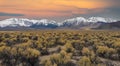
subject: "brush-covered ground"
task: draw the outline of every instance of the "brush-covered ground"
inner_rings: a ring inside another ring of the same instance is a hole
[[[0,31],[0,66],[120,66],[120,31],[93,31],[67,30],[32,30],[30,31]]]

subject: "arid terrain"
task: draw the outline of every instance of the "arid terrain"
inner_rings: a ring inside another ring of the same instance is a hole
[[[115,31],[91,30],[86,31],[82,30],[30,30],[26,31],[0,31],[0,66],[120,66],[120,31]]]

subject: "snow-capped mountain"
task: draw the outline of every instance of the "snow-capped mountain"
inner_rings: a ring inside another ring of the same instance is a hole
[[[75,17],[77,18],[68,19],[63,22],[63,24],[72,25],[77,25],[88,21],[83,17]]]
[[[94,23],[99,22],[103,22],[107,23],[116,22],[118,20],[114,20],[110,18],[97,17],[91,17],[87,19],[87,22],[96,22]]]
[[[12,27],[23,26],[28,27],[34,23],[35,22],[32,22],[28,19],[19,19],[15,18],[11,18],[9,19],[5,19],[7,20],[0,21],[0,27],[9,27],[7,26]]]
[[[53,25],[60,26],[60,23],[58,23],[52,20],[45,19],[37,20],[33,20],[32,18],[32,20],[24,18],[12,18],[8,19],[5,20],[1,21],[0,22],[0,27],[4,28],[5,27],[19,27],[17,26],[25,27],[29,27],[33,25],[42,25],[46,26],[50,24]]]
[[[62,26],[65,27],[77,27],[75,26],[80,27],[82,27],[92,23],[86,21],[88,20],[83,17],[75,17],[77,18],[68,19],[64,21]]]
[[[74,28],[72,27],[76,28],[87,27],[95,28],[102,24],[103,23],[107,23],[116,22],[118,20],[114,20],[110,18],[96,17],[91,17],[87,19],[83,17],[75,17],[77,18],[68,19],[64,21],[62,26],[66,27],[70,27]]]
[[[68,19],[64,21],[64,25],[65,24],[71,25],[69,24],[74,25],[78,25],[82,23],[84,24],[95,23],[101,22],[106,23],[116,22],[118,20],[114,20],[110,18],[96,17],[91,17],[87,19],[83,17],[75,17],[77,18]]]
[[[21,18],[11,18],[0,21],[0,28],[12,27],[13,28],[17,27],[32,28],[61,28],[62,26],[62,28],[66,27],[64,28],[69,27],[67,28],[72,27],[70,28],[76,27],[74,28],[78,27],[76,28],[87,27],[85,26],[89,27],[98,26],[104,23],[110,23],[117,22],[117,20],[114,20],[110,18],[96,17],[91,17],[87,19],[88,18],[81,17],[77,17],[75,18],[67,19],[62,22],[57,22],[53,20],[43,19],[37,20],[33,19]]]

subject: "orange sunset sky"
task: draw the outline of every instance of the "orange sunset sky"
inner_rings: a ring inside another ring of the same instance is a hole
[[[0,19],[4,19],[13,17],[24,18],[45,18],[59,20],[63,20],[67,18],[82,16],[86,17],[95,16],[109,17],[119,19],[120,15],[118,15],[120,11],[120,4],[119,6],[120,0],[0,0]]]

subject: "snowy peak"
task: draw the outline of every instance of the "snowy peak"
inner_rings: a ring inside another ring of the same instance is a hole
[[[40,27],[45,28],[51,28],[52,26],[52,28],[67,27],[74,27],[72,26],[76,27],[77,26],[78,27],[91,26],[95,25],[99,23],[106,23],[117,22],[117,20],[114,20],[110,18],[96,17],[91,17],[87,19],[88,18],[80,17],[75,17],[77,18],[67,19],[65,21],[61,22],[57,22],[53,20],[43,19],[37,20],[33,19],[21,18],[11,18],[0,21],[0,26],[1,28],[10,27],[21,27],[36,28],[42,28]]]
[[[75,17],[77,18],[68,19],[64,21],[64,24],[71,24],[78,25],[82,23],[82,24],[85,23],[83,24],[90,23],[95,23],[102,22],[107,23],[116,22],[118,20],[114,20],[110,18],[97,17],[91,17],[87,19],[83,17]]]
[[[116,22],[118,20],[114,20],[110,18],[97,17],[91,17],[87,19],[83,17],[75,17],[77,18],[68,19],[63,22],[67,22],[65,21],[70,22]]]
[[[103,22],[108,23],[115,22],[117,21],[110,18],[97,17],[91,17],[87,19],[87,22]]]
[[[83,23],[87,21],[84,17],[75,17],[77,18],[68,19],[63,22],[63,25],[77,25]]]
[[[0,27],[17,27],[18,26],[29,27],[35,24],[38,25],[45,25],[46,26],[50,24],[58,25],[59,27],[59,24],[52,20],[45,19],[37,20],[33,20],[32,18],[32,20],[24,18],[11,18],[9,19],[5,19],[7,20],[0,21]]]
[[[86,22],[86,19],[83,17],[75,17],[77,18],[68,19],[63,22]]]
[[[12,27],[23,26],[27,27],[33,24],[29,19],[17,18],[11,18],[9,19],[5,19],[7,20],[0,21],[0,27]]]

